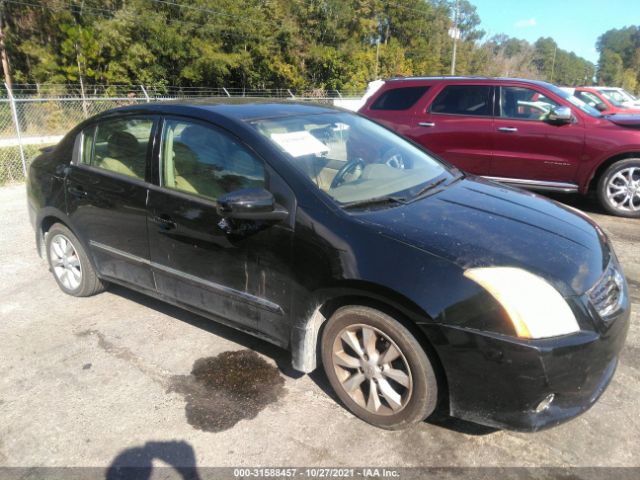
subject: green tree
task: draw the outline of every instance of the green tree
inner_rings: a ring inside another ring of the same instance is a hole
[[[624,67],[622,57],[617,53],[608,49],[601,52],[598,69],[598,76],[600,84],[614,86],[621,86]]]

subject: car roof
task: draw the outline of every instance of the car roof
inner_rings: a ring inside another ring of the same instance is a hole
[[[414,82],[428,81],[431,82],[466,82],[475,80],[497,82],[519,82],[538,85],[539,86],[549,87],[554,85],[547,82],[536,80],[519,78],[505,77],[473,76],[416,76],[412,77],[393,77],[385,81],[389,83]]]
[[[206,117],[208,113],[213,113],[226,118],[242,121],[302,115],[332,113],[343,110],[330,106],[326,106],[309,102],[303,102],[291,100],[282,100],[251,98],[217,98],[187,99],[138,104],[121,107],[104,113],[109,114],[141,111],[174,114],[187,113],[191,115],[201,115]]]
[[[622,90],[622,88],[618,87],[600,86],[590,86],[588,87],[582,87],[585,88],[589,88],[595,90]]]

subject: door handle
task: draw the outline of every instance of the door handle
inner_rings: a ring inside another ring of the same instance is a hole
[[[86,190],[81,186],[69,186],[68,189],[69,194],[77,198],[83,198],[87,197],[88,194]]]
[[[159,225],[160,229],[165,230],[169,230],[177,228],[177,224],[169,215],[163,214],[161,215],[152,216],[151,220],[155,223]]]
[[[499,130],[497,131],[506,132],[516,132],[519,130],[515,127],[501,127],[497,129]]]
[[[418,122],[418,125],[422,127],[434,127],[435,125],[435,123],[433,122]]]

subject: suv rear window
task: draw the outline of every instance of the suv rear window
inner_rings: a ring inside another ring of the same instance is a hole
[[[417,86],[413,87],[409,87],[397,88],[384,91],[376,101],[372,105],[369,109],[376,110],[405,110],[413,106],[429,88],[428,86]]]
[[[430,111],[435,113],[481,116],[492,116],[491,86],[457,85],[451,85],[444,88],[433,102]]]

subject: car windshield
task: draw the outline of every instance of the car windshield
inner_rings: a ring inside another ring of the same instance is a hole
[[[563,98],[571,103],[582,111],[593,117],[602,117],[601,113],[596,109],[570,93],[554,85],[547,85],[547,88],[557,95]]]
[[[296,167],[314,183],[316,187],[344,206],[374,202],[394,201],[401,202],[420,195],[434,185],[452,177],[447,167],[401,137],[369,120],[348,112],[337,112],[255,120],[251,122],[253,127],[277,146]]]

